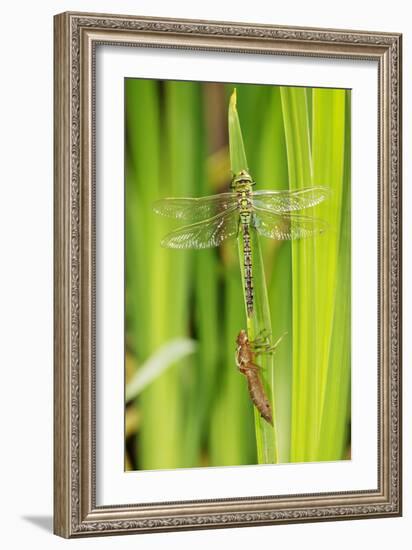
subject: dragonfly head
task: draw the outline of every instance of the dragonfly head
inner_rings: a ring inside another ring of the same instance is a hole
[[[231,184],[231,188],[237,191],[245,189],[249,189],[251,185],[252,186],[256,184],[255,183],[250,175],[246,170],[242,170],[237,174],[233,177]]]

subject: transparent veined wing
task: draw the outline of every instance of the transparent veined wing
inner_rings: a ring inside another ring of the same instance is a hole
[[[310,187],[292,191],[288,190],[275,191],[265,190],[255,191],[252,196],[253,203],[256,207],[274,211],[278,213],[284,213],[296,211],[311,207],[320,203],[330,195],[329,188],[319,186],[317,187]]]
[[[323,232],[327,229],[328,225],[324,220],[314,218],[295,214],[278,214],[272,211],[258,208],[254,208],[253,215],[253,224],[259,234],[271,239],[280,240],[292,240],[310,237]]]
[[[156,213],[161,215],[195,222],[212,217],[223,211],[227,211],[237,204],[237,199],[235,193],[227,192],[205,197],[197,198],[164,198],[159,200],[154,203],[153,208]]]
[[[239,216],[237,207],[232,207],[232,209],[222,212],[211,218],[189,225],[187,225],[171,232],[162,239],[161,246],[169,248],[179,248],[184,249],[193,248],[198,249],[209,248],[218,246],[225,240],[237,236],[239,224]]]

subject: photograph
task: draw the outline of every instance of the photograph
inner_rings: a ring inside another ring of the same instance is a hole
[[[124,467],[125,471],[339,461],[351,460],[351,89],[151,79],[125,77],[124,82],[124,241],[125,245],[124,334]]]

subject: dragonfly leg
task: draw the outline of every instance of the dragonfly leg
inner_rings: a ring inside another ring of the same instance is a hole
[[[270,339],[271,333],[267,328],[262,328],[254,340],[254,342],[259,341],[266,341]]]
[[[286,334],[286,332],[285,332],[273,343],[272,344],[265,342],[262,343],[258,341],[256,344],[256,339],[251,345],[253,350],[256,355],[263,354],[273,354],[276,350],[276,349]]]
[[[269,330],[265,328],[263,328],[256,337],[251,343],[251,347],[254,348],[265,346],[269,345],[271,340],[271,334]]]

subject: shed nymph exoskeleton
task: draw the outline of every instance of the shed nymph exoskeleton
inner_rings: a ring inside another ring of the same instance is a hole
[[[249,341],[246,331],[242,329],[237,336],[236,364],[240,372],[246,376],[250,398],[255,406],[266,421],[273,426],[273,414],[270,402],[266,394],[260,374],[261,368],[256,362],[256,357],[260,354],[264,353],[269,354],[274,352],[283,337],[283,335],[273,344],[269,343],[267,337],[261,336],[252,341]]]

